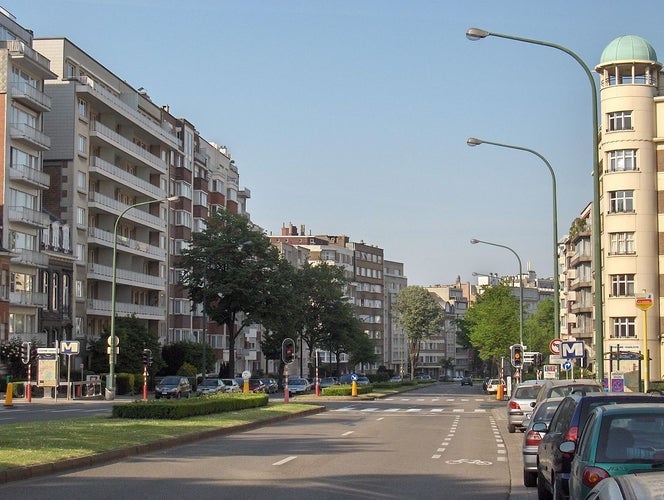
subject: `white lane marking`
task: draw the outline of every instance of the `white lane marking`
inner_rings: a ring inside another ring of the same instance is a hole
[[[441,453],[445,451],[446,448],[439,448],[438,447],[437,452],[441,452]]]
[[[410,412],[419,412],[423,410],[420,408],[410,408],[405,411]]]
[[[291,461],[297,458],[297,456],[290,456],[272,464],[274,466],[279,466]]]
[[[365,408],[360,411],[364,412],[373,412],[378,410],[380,408],[372,407],[368,407],[370,408]]]
[[[441,455],[437,454],[433,454],[435,455],[432,455],[432,459],[437,459],[441,458]]]
[[[507,461],[507,457],[497,457],[497,461],[499,461],[503,462]]]
[[[384,417],[380,417],[375,420],[379,421],[384,420]]]
[[[355,431],[348,431],[344,433],[343,432],[342,436],[347,436],[353,433]]]
[[[441,408],[434,408],[436,409],[431,409],[431,412],[434,413],[442,412],[444,410]]]
[[[462,412],[464,412],[464,409],[453,409],[453,412],[457,413]]]
[[[383,411],[387,412],[397,412],[401,409],[397,408],[390,408]]]
[[[477,413],[486,413],[486,409],[475,409],[474,412]]]

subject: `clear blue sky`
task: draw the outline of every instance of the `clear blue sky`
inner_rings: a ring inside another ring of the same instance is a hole
[[[279,234],[282,224],[306,225],[307,234],[343,234],[384,248],[386,258],[403,262],[410,284],[452,283],[457,277],[474,283],[472,272],[514,274],[518,269],[515,257],[504,249],[468,243],[472,237],[509,246],[540,276],[553,275],[552,201],[551,177],[544,163],[532,154],[492,146],[466,147],[468,136],[531,148],[547,157],[557,174],[560,236],[566,234],[573,219],[592,199],[591,94],[586,74],[570,56],[553,49],[495,38],[471,43],[464,35],[469,26],[548,41],[569,47],[594,69],[606,44],[621,34],[641,35],[664,55],[661,8],[657,2],[637,0],[477,1],[409,0],[189,0],[0,0],[1,4],[38,37],[66,37],[136,88],[143,86],[158,105],[169,104],[171,113],[191,120],[207,140],[228,146],[240,170],[241,186],[251,189],[249,208],[253,220],[269,233]]]

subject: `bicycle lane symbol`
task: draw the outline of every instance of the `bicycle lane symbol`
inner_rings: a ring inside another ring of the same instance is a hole
[[[488,461],[485,461],[477,459],[468,459],[462,458],[464,459],[448,460],[445,462],[448,464],[469,464],[483,466],[492,465],[492,462]]]

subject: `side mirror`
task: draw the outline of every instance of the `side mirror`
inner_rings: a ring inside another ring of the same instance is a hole
[[[530,405],[533,409],[536,405],[536,402],[534,401],[530,403]]]
[[[573,441],[564,441],[559,445],[559,449],[562,453],[566,453],[571,454],[575,453],[576,447],[576,443]]]
[[[542,422],[538,422],[534,424],[533,423],[532,429],[533,431],[545,433],[548,432],[548,426],[546,423]]]

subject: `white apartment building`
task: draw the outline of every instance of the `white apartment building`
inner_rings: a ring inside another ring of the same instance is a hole
[[[408,286],[407,279],[404,273],[404,264],[399,262],[384,260],[384,298],[383,302],[384,308],[384,324],[385,328],[384,341],[384,350],[386,357],[385,366],[397,375],[405,376],[408,372],[408,365],[409,357],[405,333],[397,320],[394,308],[397,298],[398,293]]]

